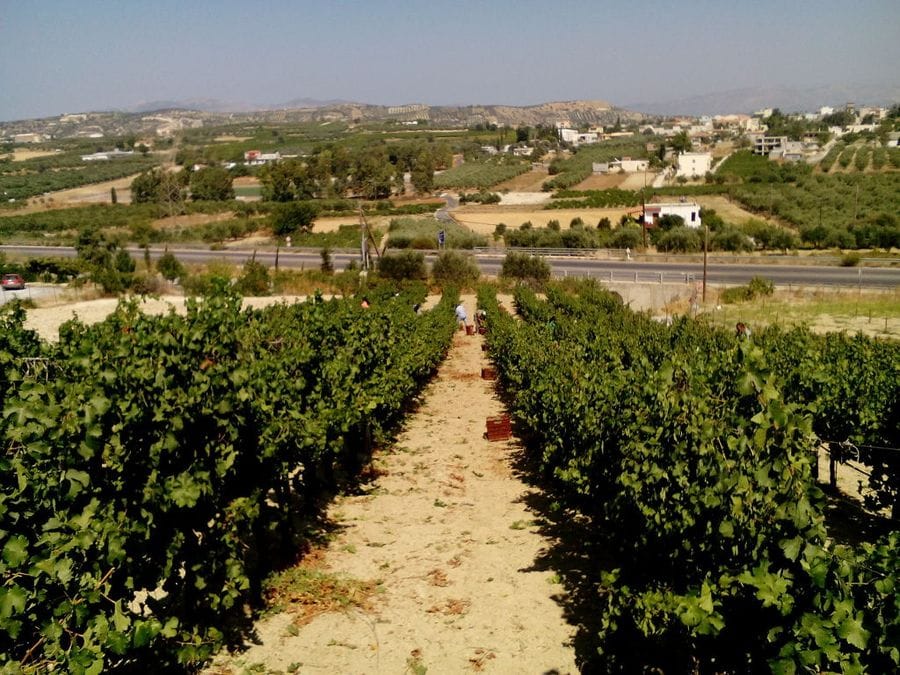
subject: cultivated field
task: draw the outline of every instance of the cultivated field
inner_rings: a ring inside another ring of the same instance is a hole
[[[466,206],[456,210],[452,214],[456,221],[478,233],[488,235],[492,234],[497,224],[505,223],[508,228],[516,229],[525,221],[530,221],[534,227],[546,227],[550,220],[558,220],[564,229],[576,217],[581,218],[587,226],[594,226],[604,217],[609,218],[611,222],[617,223],[623,215],[634,210],[627,208],[589,209],[561,209],[547,210],[522,207],[499,207],[493,210],[482,207]]]
[[[541,187],[544,181],[549,178],[549,174],[547,169],[535,169],[493,186],[492,191],[497,192],[509,191],[516,192],[541,192]]]

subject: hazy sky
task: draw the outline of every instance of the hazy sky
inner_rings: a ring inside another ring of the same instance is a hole
[[[276,104],[296,98],[341,99],[380,104],[531,104],[554,100],[601,99],[616,104],[659,101],[746,87],[781,85],[801,87],[864,82],[898,84],[900,57],[900,0],[691,0],[673,1],[539,0],[427,1],[397,0],[239,0],[0,0],[0,120],[11,120],[83,111],[131,107],[145,101],[209,98],[255,105]]]

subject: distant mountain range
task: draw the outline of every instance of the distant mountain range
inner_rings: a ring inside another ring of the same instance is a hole
[[[434,106],[414,103],[394,106],[374,105],[337,100],[298,98],[274,105],[244,103],[207,98],[151,101],[138,104],[127,111],[88,112],[37,119],[0,122],[0,137],[10,137],[16,134],[35,133],[57,138],[80,137],[98,138],[130,134],[167,136],[182,129],[227,124],[270,124],[316,122],[336,122],[353,123],[379,121],[405,123],[426,120],[431,128],[458,128],[478,125],[525,126],[565,124],[578,127],[642,124],[652,117],[679,115],[693,116],[753,112],[763,108],[777,107],[786,112],[814,111],[825,105],[836,107],[852,102],[858,105],[892,105],[900,102],[900,85],[857,84],[853,85],[826,85],[803,88],[777,87],[740,89],[661,102],[638,102],[619,107],[597,100],[557,101],[528,106],[484,105]]]
[[[645,115],[616,107],[602,101],[587,100],[554,102],[522,107],[498,105],[434,106],[419,104],[385,106],[337,101],[323,101],[301,98],[276,106],[256,107],[211,99],[173,100],[145,102],[128,112],[116,111],[78,113],[39,119],[0,122],[0,136],[7,137],[25,133],[34,133],[58,138],[81,137],[95,138],[128,135],[169,135],[183,129],[228,124],[271,124],[317,122],[383,122],[411,123],[425,119],[431,128],[459,128],[480,125],[517,126],[554,125],[558,123],[575,126],[626,124],[645,121]]]
[[[280,104],[262,105],[243,102],[226,101],[213,98],[198,98],[196,99],[170,100],[158,100],[139,103],[127,109],[127,112],[138,113],[144,113],[165,110],[188,110],[217,113],[234,113],[253,112],[269,110],[318,108],[351,103],[344,100],[320,100],[309,98],[297,98]]]
[[[688,115],[692,116],[743,113],[749,114],[761,109],[778,107],[784,112],[813,112],[824,106],[840,107],[849,101],[859,105],[888,106],[900,103],[900,84],[889,85],[872,83],[845,85],[823,85],[799,88],[782,86],[746,88],[663,101],[627,103],[624,108],[652,115]]]

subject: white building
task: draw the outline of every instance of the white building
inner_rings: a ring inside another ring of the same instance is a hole
[[[560,127],[558,130],[559,137],[562,142],[570,143],[575,146],[587,144],[594,144],[599,142],[600,138],[596,132],[580,132],[575,129]]]
[[[615,160],[609,163],[608,171],[622,171],[626,173],[637,173],[648,170],[649,166],[649,161],[644,159],[633,159],[629,157],[624,157],[620,160]]]
[[[263,153],[257,150],[245,151],[244,155],[245,163],[250,166],[259,166],[280,161],[282,157],[280,152],[268,153]]]
[[[712,158],[711,153],[696,152],[688,152],[680,154],[677,158],[677,165],[676,176],[699,177],[705,176],[711,170]]]
[[[105,161],[119,158],[134,157],[134,151],[123,151],[118,149],[114,149],[110,151],[99,152],[81,156],[81,161]]]
[[[648,227],[656,227],[661,216],[670,215],[674,215],[679,216],[683,219],[686,226],[698,229],[701,225],[700,212],[700,206],[693,202],[675,202],[673,203],[656,203],[648,204],[644,207],[643,222]]]

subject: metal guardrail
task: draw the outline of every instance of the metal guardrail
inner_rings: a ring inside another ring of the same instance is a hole
[[[471,251],[478,254],[488,254],[504,255],[509,252],[516,252],[534,255],[572,257],[584,257],[602,259],[626,259],[626,249],[602,248],[598,249],[586,248],[561,248],[515,247],[502,248],[476,247]],[[792,255],[778,254],[757,256],[739,255],[708,254],[707,258],[710,263],[766,264],[770,263],[811,264],[825,264],[839,266],[843,259],[839,256],[815,256],[803,257]],[[702,262],[702,253],[641,253],[631,249],[631,259],[640,262]],[[900,258],[865,257],[860,259],[859,263],[886,266],[900,266]]]
[[[485,247],[477,247],[472,249],[472,253],[490,255],[490,254],[503,255],[512,252],[534,255],[569,257],[586,257],[604,259],[626,259],[626,249],[599,249],[577,248],[556,248],[522,247],[495,248]]]

